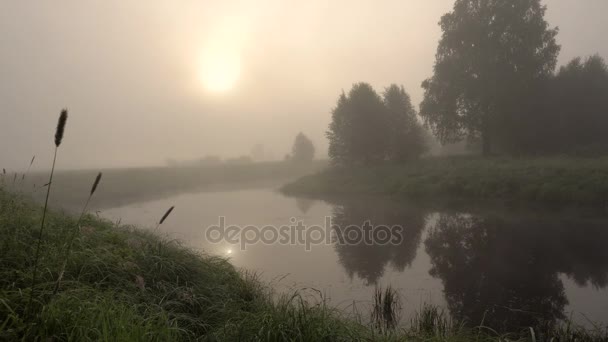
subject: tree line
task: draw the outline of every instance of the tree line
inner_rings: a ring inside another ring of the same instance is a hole
[[[478,146],[484,156],[496,154],[514,155],[582,153],[604,153],[608,151],[608,135],[604,133],[608,128],[608,68],[602,57],[596,55],[585,59],[576,58],[556,72],[557,59],[561,48],[557,43],[558,28],[550,27],[545,18],[546,7],[538,0],[456,0],[452,11],[444,15],[439,22],[442,32],[437,51],[433,75],[422,83],[424,94],[419,116],[425,127],[443,144],[466,141],[473,146]],[[334,163],[343,164],[384,162],[389,161],[400,162],[419,157],[426,151],[425,131],[406,91],[397,85],[390,85],[380,96],[368,83],[357,83],[347,94],[341,93],[332,112],[332,119],[327,134],[329,141],[329,156]]]
[[[410,98],[403,88],[393,84],[385,89],[381,97],[368,83],[359,83],[354,85],[348,94],[342,93],[339,98],[336,106],[332,112],[332,118],[327,135],[330,143],[328,152],[331,160],[337,163],[361,163],[366,164],[388,160],[393,161],[405,161],[409,159],[418,158],[426,149],[424,137],[424,130],[416,118],[416,111],[412,105]]]

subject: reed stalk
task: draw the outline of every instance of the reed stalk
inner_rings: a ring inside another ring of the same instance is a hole
[[[157,231],[159,227],[160,227],[170,214],[173,210],[175,206],[171,206],[165,213],[160,220],[155,229],[155,231]]]
[[[27,175],[28,175],[31,168],[35,159],[35,155],[34,155],[31,160],[28,167],[25,172],[26,173],[23,173],[21,180],[21,187],[23,187],[23,184]]]
[[[49,177],[49,181],[42,216],[40,227],[38,233],[36,249],[34,260],[34,268],[32,274],[32,280],[28,304],[25,310],[28,316],[30,312],[34,296],[34,292],[37,280],[38,266],[40,255],[42,237],[45,225],[45,221],[48,207],[48,202],[51,189],[53,176],[56,163],[58,149],[61,144],[63,137],[68,114],[67,109],[63,109],[60,114],[55,134],[55,146],[51,172]]]
[[[85,214],[91,199],[97,188],[102,177],[102,173],[100,171],[95,179],[88,197],[84,205],[80,215],[74,228],[67,242],[67,246],[65,255],[64,260],[57,279],[53,293],[54,295],[59,291],[61,281],[65,272],[66,267],[70,256],[73,243],[77,234],[80,230],[80,225],[83,218]]]

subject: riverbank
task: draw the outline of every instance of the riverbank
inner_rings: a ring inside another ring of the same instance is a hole
[[[126,205],[133,203],[154,200],[178,194],[208,191],[218,189],[255,187],[270,182],[277,182],[276,186],[296,179],[304,175],[317,172],[325,168],[328,163],[324,160],[316,160],[310,163],[301,164],[282,161],[272,162],[261,162],[242,164],[226,164],[197,166],[122,168],[95,170],[56,170],[54,175],[53,204],[72,211],[78,211],[86,197],[92,181],[99,171],[103,172],[103,184],[90,204],[97,209],[102,209]],[[48,182],[48,172],[30,172],[22,182],[22,174],[13,177],[11,170],[7,170],[6,181],[6,188],[30,194],[39,203],[43,202],[46,193],[43,186]]]
[[[401,165],[385,165],[330,168],[313,175],[306,176],[284,186],[282,190],[285,194],[312,197],[361,194],[387,195],[412,198],[418,200],[441,202],[445,200],[490,201],[536,203],[556,205],[605,206],[608,201],[608,158],[485,158],[484,157],[437,157],[424,159]]]
[[[226,259],[196,252],[183,247],[179,243],[131,226],[118,226],[90,215],[85,217],[75,243],[58,294],[53,294],[55,283],[62,265],[66,238],[77,223],[74,218],[60,212],[49,212],[42,242],[42,256],[39,267],[39,275],[30,316],[25,313],[29,298],[35,248],[42,209],[30,201],[0,190],[0,233],[3,238],[0,269],[0,340],[32,340],[125,341],[236,340],[255,336],[280,340],[282,335],[295,337],[302,336],[307,340],[329,340],[364,334],[362,326],[341,319],[339,314],[324,306],[312,305],[300,300],[298,293],[290,297],[275,295],[254,276],[235,269]]]
[[[83,221],[58,292],[53,294],[56,280],[63,261],[64,244],[70,231],[76,227],[75,218],[60,212],[52,211],[47,215],[47,224],[43,235],[39,279],[30,313],[26,314],[29,299],[34,252],[42,209],[30,200],[0,190],[0,233],[3,238],[0,259],[0,340],[48,340],[186,341],[197,340],[317,341],[467,341],[474,338],[480,341],[491,341],[509,337],[532,341],[530,327],[522,327],[522,331],[514,334],[495,333],[485,328],[466,327],[457,322],[452,322],[437,308],[425,307],[403,329],[387,332],[365,323],[371,314],[365,312],[346,314],[327,306],[321,298],[305,290],[289,294],[277,294],[253,275],[236,269],[226,259],[193,251],[184,247],[177,241],[165,239],[148,231],[125,225],[118,226],[90,215]],[[575,336],[600,341],[607,336],[605,332],[589,332],[569,326],[534,330],[537,342],[546,336],[556,336],[563,340]]]

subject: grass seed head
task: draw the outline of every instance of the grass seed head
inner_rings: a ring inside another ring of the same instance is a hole
[[[90,195],[93,195],[96,190],[97,187],[100,181],[102,176],[102,172],[99,172],[95,180],[91,189]]]
[[[162,217],[159,223],[160,224],[162,224],[170,214],[173,211],[174,207],[173,205],[172,207],[170,207]]]
[[[61,112],[58,122],[56,130],[55,139],[55,144],[57,148],[60,145],[63,138],[66,123],[68,114],[67,109],[63,109]]]

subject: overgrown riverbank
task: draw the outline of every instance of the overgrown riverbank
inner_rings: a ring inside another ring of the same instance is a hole
[[[294,195],[317,196],[361,194],[380,194],[438,201],[445,199],[461,200],[502,201],[564,205],[581,205],[604,206],[608,201],[608,158],[543,158],[529,159],[460,157],[427,158],[400,165],[388,165],[345,167],[334,167],[313,175],[304,177],[283,187],[283,192]]]
[[[83,220],[58,293],[53,293],[63,259],[66,237],[77,221],[71,216],[58,212],[47,212],[47,226],[43,235],[39,277],[32,306],[28,309],[35,243],[42,209],[31,201],[0,190],[0,233],[3,238],[0,259],[0,340],[157,341],[226,340],[289,341],[467,341],[475,338],[480,341],[491,341],[506,338],[541,341],[552,335],[567,340],[577,335],[581,340],[600,341],[606,337],[606,332],[588,332],[572,327],[534,329],[534,336],[529,327],[522,327],[522,331],[510,334],[496,333],[484,328],[466,327],[456,322],[451,322],[438,308],[426,307],[403,328],[390,331],[366,323],[371,313],[346,314],[328,307],[322,299],[305,292],[278,295],[252,275],[237,270],[225,259],[195,252],[181,246],[178,241],[167,240],[151,233],[131,226],[118,226],[90,215]],[[388,300],[380,298],[376,308],[385,308]],[[377,310],[376,315],[385,315]]]
[[[61,267],[65,238],[76,225],[76,219],[58,212],[47,214],[47,228],[44,233],[38,285],[29,318],[26,312],[30,290],[35,243],[42,210],[35,204],[0,190],[0,233],[3,237],[0,272],[0,340],[45,340],[51,337],[55,340],[155,341],[201,340],[233,340],[254,338],[282,340],[281,336],[296,338],[300,336],[308,340],[328,340],[360,335],[364,331],[362,327],[339,318],[338,314],[322,305],[310,305],[294,297],[273,296],[268,289],[252,276],[238,271],[225,259],[195,252],[180,246],[179,242],[164,239],[149,232],[129,226],[118,226],[88,215],[81,224],[80,235],[75,242],[59,293],[52,294]]]

